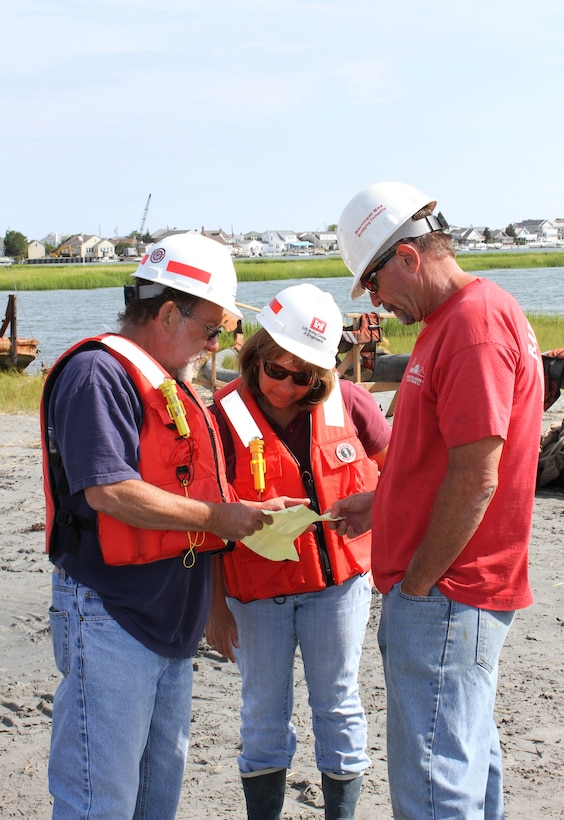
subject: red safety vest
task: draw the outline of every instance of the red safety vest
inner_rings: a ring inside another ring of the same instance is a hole
[[[279,439],[249,392],[240,388],[240,380],[235,380],[214,394],[215,403],[228,421],[235,451],[236,475],[232,484],[241,499],[258,500],[250,467],[250,452],[241,439],[221,400],[237,388],[262,435],[266,465],[264,499],[285,495],[293,497],[311,497],[314,487],[321,513],[329,509],[334,501],[355,493],[374,489],[378,479],[378,467],[367,455],[342,402],[342,426],[333,426],[326,423],[323,405],[311,411],[311,431],[310,454],[312,470],[312,485],[308,487],[308,476],[303,477],[295,457]],[[312,533],[304,533],[295,542],[300,561],[272,561],[258,555],[239,542],[233,552],[226,553],[222,560],[227,593],[244,602],[252,600],[320,590],[331,584],[338,584],[371,568],[371,537],[369,532],[352,539],[340,536],[324,525],[324,544]]]
[[[138,346],[123,337],[104,334],[83,341],[69,349],[51,369],[43,391],[41,417],[44,483],[46,502],[46,550],[52,555],[56,549],[57,531],[61,523],[73,525],[72,516],[61,508],[64,500],[55,488],[47,430],[48,402],[55,380],[70,358],[78,352],[89,348],[103,347],[117,359],[131,378],[143,403],[143,421],[140,433],[140,452],[139,471],[144,481],[175,494],[212,502],[232,500],[232,492],[226,480],[223,452],[218,440],[217,426],[192,387],[188,384],[189,396],[179,387],[178,396],[185,408],[190,432],[190,439],[180,438],[168,412],[166,399],[154,383],[171,377],[157,362]],[[147,530],[131,526],[102,513],[97,514],[97,533],[105,563],[112,565],[142,564],[178,556],[189,551],[191,546],[199,552],[226,548],[223,540],[211,533],[164,530]],[[77,529],[88,529],[86,522],[78,522]],[[110,345],[117,338],[120,350],[113,349]],[[142,371],[150,373],[153,385],[149,379]],[[188,470],[191,478],[187,484]]]

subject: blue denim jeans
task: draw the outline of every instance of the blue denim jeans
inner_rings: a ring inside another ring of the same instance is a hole
[[[359,695],[357,679],[360,657],[370,605],[370,586],[366,576],[357,576],[341,584],[316,592],[255,601],[244,604],[233,598],[228,598],[228,604],[236,620],[240,647],[235,653],[242,680],[242,752],[238,759],[241,775],[290,767],[296,747],[296,730],[292,723],[294,655],[300,645],[312,716],[317,766],[321,772],[356,775],[371,765],[366,753],[366,722]]]
[[[109,616],[97,594],[63,573],[53,573],[51,619],[52,638],[56,664],[63,677],[55,693],[49,768],[49,786],[53,799],[53,819],[58,820],[92,820],[171,819],[175,817],[187,754],[190,723],[193,659],[167,659],[152,652],[127,633]]]
[[[499,820],[504,817],[501,757],[498,733],[493,716],[497,682],[498,658],[515,613],[478,609],[449,600],[434,586],[429,597],[405,596],[398,583],[384,596],[378,638],[383,661],[387,692],[387,743],[389,783],[394,817],[404,820],[441,820],[457,818],[461,820]]]

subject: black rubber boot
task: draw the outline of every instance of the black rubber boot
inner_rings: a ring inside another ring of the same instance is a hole
[[[281,813],[284,801],[286,776],[286,768],[271,773],[241,778],[247,806],[247,814],[248,820],[281,820]]]
[[[325,803],[325,820],[352,820],[355,815],[355,810],[360,794],[363,778],[363,774],[347,780],[333,778],[322,772],[322,787]]]

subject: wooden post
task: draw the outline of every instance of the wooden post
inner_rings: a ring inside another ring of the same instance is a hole
[[[10,326],[11,356],[11,360],[14,367],[17,365],[17,339],[16,296],[15,294],[10,294],[8,298],[8,306],[6,318],[9,320]]]

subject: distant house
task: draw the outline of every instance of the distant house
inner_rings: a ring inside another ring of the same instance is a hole
[[[514,238],[506,233],[505,230],[493,230],[492,233],[492,239],[494,244],[504,246],[510,246],[514,244]]]
[[[526,227],[522,227],[517,223],[514,224],[515,236],[515,241],[518,243],[527,243],[536,241],[536,234],[532,234],[528,231]]]
[[[234,256],[238,256],[257,257],[262,255],[263,251],[263,245],[260,232],[252,231],[245,234],[236,234],[232,237],[233,241],[231,251]]]
[[[28,259],[41,259],[45,258],[46,254],[46,250],[45,245],[37,240],[33,240],[28,243]]]
[[[281,255],[287,252],[292,246],[297,247],[298,239],[297,234],[293,231],[282,230],[274,231],[269,230],[263,233],[261,237],[263,245],[263,255]]]
[[[329,252],[334,252],[338,249],[336,232],[332,231],[311,231],[297,234],[299,240],[307,241],[312,245],[314,249]]]
[[[45,246],[49,244],[56,248],[60,246],[63,242],[65,238],[69,236],[69,233],[52,232],[45,236],[39,241]]]
[[[212,239],[218,242],[223,245],[228,246],[234,244],[233,237],[232,235],[228,234],[221,228],[217,229],[208,229],[206,230],[203,226],[201,231],[202,235]]]
[[[109,240],[105,239],[101,239],[93,245],[93,259],[115,259],[115,245]]]
[[[454,244],[461,247],[469,248],[473,248],[484,243],[484,234],[480,232],[480,229],[472,227],[470,228],[452,228],[449,232]]]
[[[552,222],[557,231],[557,244],[564,244],[564,219],[553,219]]]
[[[555,245],[558,238],[558,230],[555,226],[552,221],[544,219],[538,220],[525,220],[514,224],[516,235],[525,239],[528,244],[545,245]]]
[[[82,260],[86,262],[96,261],[102,259],[111,259],[115,258],[115,246],[110,240],[102,239],[95,235],[72,235],[59,249],[59,256],[64,257]]]

